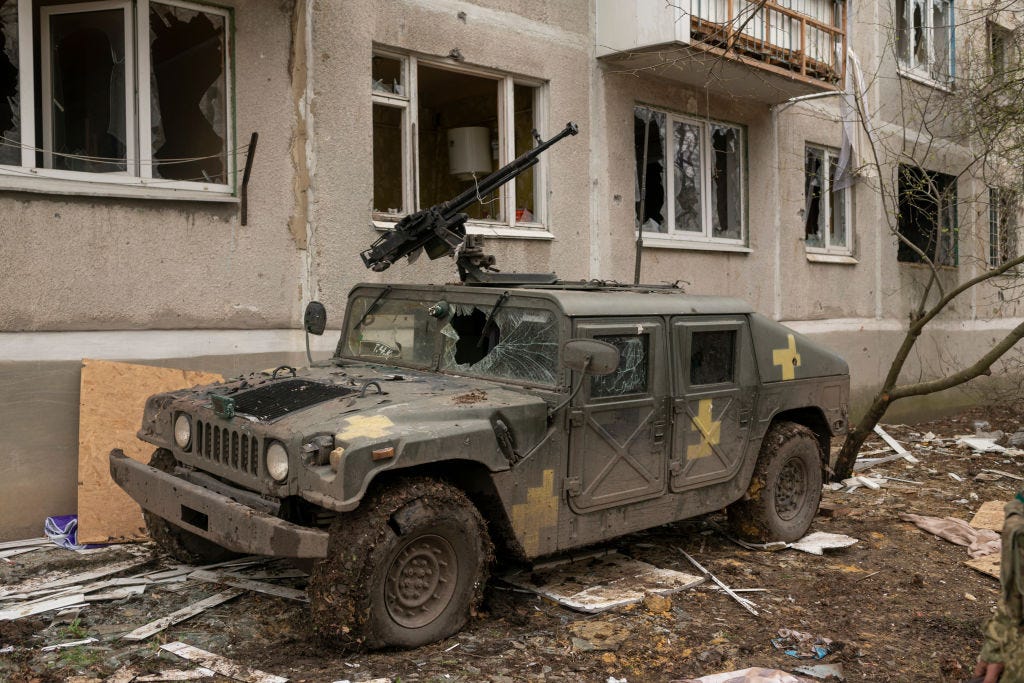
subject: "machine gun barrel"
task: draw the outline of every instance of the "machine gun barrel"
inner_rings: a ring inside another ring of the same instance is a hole
[[[452,199],[408,215],[399,220],[393,229],[383,234],[366,250],[360,254],[365,266],[377,272],[385,270],[400,258],[424,249],[432,260],[453,252],[465,239],[465,222],[468,218],[463,211],[476,201],[492,192],[538,163],[539,155],[564,138],[578,133],[578,126],[571,121],[556,135],[524,153],[506,165],[498,169]]]

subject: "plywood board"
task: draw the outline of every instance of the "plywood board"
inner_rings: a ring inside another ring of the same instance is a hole
[[[113,448],[121,448],[127,456],[141,462],[148,462],[154,447],[134,437],[140,427],[146,399],[153,394],[221,381],[222,377],[216,374],[150,366],[85,359],[82,366],[79,436],[78,503],[78,543],[122,542],[147,539],[140,507],[113,482],[109,474],[108,455]]]
[[[969,524],[976,529],[987,529],[1002,533],[1005,517],[1006,501],[987,501],[981,505],[974,517]]]
[[[964,564],[982,573],[1000,580],[1000,567],[1001,555],[999,552],[966,561]]]

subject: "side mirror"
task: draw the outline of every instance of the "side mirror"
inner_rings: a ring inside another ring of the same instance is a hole
[[[312,301],[307,304],[304,315],[304,325],[306,332],[315,335],[322,335],[326,327],[327,314],[324,305],[317,301]]]
[[[598,376],[607,375],[618,369],[620,358],[619,350],[611,344],[597,340],[585,338],[580,338],[566,341],[562,348],[562,364],[570,369]]]

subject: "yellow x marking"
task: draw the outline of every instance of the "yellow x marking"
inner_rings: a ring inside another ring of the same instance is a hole
[[[549,469],[543,471],[543,479],[540,486],[528,489],[526,502],[512,506],[512,523],[515,534],[520,541],[527,556],[533,556],[539,553],[542,531],[558,524],[558,498],[554,490],[554,479],[553,470]]]
[[[693,460],[709,456],[713,453],[713,446],[720,443],[721,435],[721,421],[714,421],[712,415],[712,399],[701,399],[699,403],[698,415],[691,418],[691,431],[697,431],[700,435],[699,443],[687,446],[687,460]]]
[[[772,350],[773,364],[781,367],[782,376],[782,380],[791,380],[795,378],[795,368],[801,365],[801,356],[796,350],[796,345],[794,335],[790,334],[787,337],[787,347]]]

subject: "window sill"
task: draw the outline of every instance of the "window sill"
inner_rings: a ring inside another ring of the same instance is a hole
[[[809,262],[852,265],[856,265],[860,262],[851,255],[845,254],[832,254],[807,251],[805,256]]]
[[[539,224],[524,224],[512,226],[484,223],[466,223],[468,235],[479,235],[490,238],[545,240],[553,240],[555,236]],[[370,222],[377,231],[386,231],[394,228],[396,223],[385,220],[374,219]]]
[[[645,234],[643,238],[643,247],[648,248],[656,248],[737,253],[752,253],[753,249],[741,244],[713,242],[700,242],[671,237],[656,237]]]
[[[901,77],[946,93],[952,94],[953,91],[950,83],[945,83],[935,80],[929,76],[923,75],[908,69],[903,66],[897,66],[897,72]]]
[[[18,191],[58,195],[68,195],[169,200],[238,203],[239,199],[223,186],[210,186],[212,189],[201,189],[170,187],[164,185],[166,181],[152,181],[164,186],[154,186],[141,179],[124,179],[120,181],[94,180],[84,180],[49,177],[33,170],[21,169],[0,168],[0,190]]]

